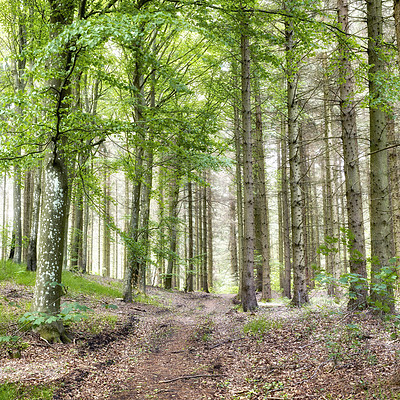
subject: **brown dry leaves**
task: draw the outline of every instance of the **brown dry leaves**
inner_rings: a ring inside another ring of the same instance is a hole
[[[95,310],[94,316],[85,322],[74,326],[72,330],[74,342],[67,345],[49,345],[30,333],[23,339],[31,345],[24,350],[20,359],[10,359],[3,353],[0,369],[0,382],[21,382],[28,385],[56,384],[54,399],[64,400],[129,399],[174,399],[190,400],[213,399],[235,400],[244,399],[399,399],[400,369],[397,364],[400,344],[395,337],[397,330],[393,324],[377,320],[367,312],[356,315],[343,314],[337,306],[316,307],[302,310],[289,309],[279,303],[262,308],[254,315],[246,315],[235,310],[231,301],[232,297],[200,294],[188,294],[151,289],[150,294],[157,296],[165,305],[161,307],[139,304],[127,304],[109,299],[103,301],[119,305],[117,310],[105,309],[100,303],[89,298],[79,299]],[[245,335],[242,330],[245,323],[261,319],[265,320],[266,332],[262,335]],[[30,296],[20,288],[15,288],[25,298]]]

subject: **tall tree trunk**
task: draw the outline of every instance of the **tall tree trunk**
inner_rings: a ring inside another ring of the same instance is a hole
[[[104,214],[102,220],[103,224],[102,241],[102,276],[111,277],[111,233],[110,224],[111,220],[110,209],[110,188],[111,184],[107,164],[107,156],[108,152],[106,147],[104,145],[104,154],[103,177],[103,196]],[[81,222],[82,220],[83,212],[83,208],[81,204],[80,211],[80,216]],[[81,228],[80,232],[82,233],[82,221],[81,223]]]
[[[32,271],[37,271],[37,243],[39,226],[40,208],[41,199],[42,173],[42,169],[41,165],[36,168],[34,180],[35,180],[34,189],[32,209],[32,219],[27,256],[27,270]]]
[[[371,188],[370,211],[371,251],[371,297],[376,306],[382,304],[381,311],[386,312],[393,311],[394,307],[393,290],[392,285],[382,281],[380,274],[382,268],[391,266],[391,259],[394,255],[393,240],[393,231],[389,187],[388,153],[387,146],[387,134],[386,117],[384,109],[384,97],[380,80],[380,76],[385,69],[383,34],[382,0],[367,0],[368,50],[369,76],[370,116],[370,182]],[[386,291],[378,290],[380,284],[386,284]]]
[[[290,179],[292,231],[293,268],[294,280],[292,304],[296,306],[300,306],[308,302],[308,296],[306,282],[306,275],[305,254],[303,230],[303,201],[301,189],[301,171],[300,148],[301,144],[299,139],[298,122],[298,108],[296,91],[297,87],[298,74],[294,54],[294,35],[292,22],[286,22],[286,46],[287,92],[288,124],[288,133],[290,168]]]
[[[213,210],[211,183],[211,175],[208,171],[208,184],[209,184],[206,188],[206,193],[207,215],[207,262],[208,272],[207,270],[208,290],[210,290],[213,286],[214,282],[213,281],[213,227],[212,208]]]
[[[169,209],[169,249],[167,269],[165,280],[165,289],[172,289],[174,265],[176,264],[177,252],[176,254],[177,249],[178,213],[179,191],[178,179],[176,175],[176,171],[171,171],[172,176],[170,182]]]
[[[243,166],[242,147],[242,143],[240,131],[241,128],[240,123],[240,116],[238,107],[234,104],[234,131],[235,153],[235,157],[236,161],[235,166],[236,190],[237,229],[238,239],[237,237],[238,251],[238,283],[239,285],[238,296],[241,297],[241,289],[244,260],[244,234],[243,229],[244,225],[243,218],[243,193],[242,170]]]
[[[254,144],[254,160],[255,192],[260,213],[260,252],[262,264],[261,284],[262,298],[264,300],[270,300],[272,296],[271,289],[271,282],[270,275],[271,271],[270,266],[270,245],[269,222],[269,216],[268,201],[266,187],[265,164],[265,157],[263,137],[262,115],[260,94],[257,87],[255,98],[255,102],[256,124]]]
[[[324,96],[324,140],[325,146],[324,150],[325,154],[324,164],[325,168],[324,174],[325,180],[325,198],[324,206],[325,204],[324,215],[325,241],[326,249],[325,256],[326,272],[329,276],[334,277],[335,252],[333,248],[334,235],[333,196],[332,186],[333,178],[331,174],[332,169],[330,153],[330,124],[329,91],[329,86],[327,81],[327,77],[325,77],[323,90]],[[333,283],[328,283],[328,296],[335,296],[335,287]],[[327,66],[326,55],[324,58],[324,70],[327,71]]]
[[[29,239],[31,227],[33,197],[34,184],[33,183],[33,170],[27,170],[25,177],[24,193],[23,220],[23,224],[22,235],[24,239],[24,243],[22,251],[22,258],[24,262],[27,262],[27,256],[29,243]]]
[[[207,213],[207,204],[206,185],[202,189],[202,234],[203,238],[202,241],[203,245],[202,252],[202,265],[203,277],[202,281],[203,289],[207,294],[209,292],[208,281],[208,245],[207,247],[208,239]],[[206,181],[206,174],[204,173],[205,183]]]
[[[11,258],[14,262],[18,264],[22,262],[22,204],[21,200],[22,196],[21,187],[21,170],[19,166],[14,166],[14,181],[13,192],[14,202],[13,207],[14,211],[13,226],[13,243],[12,245],[13,249]]]
[[[235,199],[231,200],[229,205],[230,211],[230,227],[229,244],[231,264],[231,274],[234,286],[238,284],[238,255],[237,240],[236,217],[236,204]]]
[[[2,238],[2,260],[6,259],[7,250],[8,234],[8,230],[6,225],[7,205],[7,174],[3,174],[3,192],[2,213],[2,232],[1,230]]]
[[[33,303],[33,311],[56,315],[60,312],[60,300],[62,293],[61,279],[65,239],[64,237],[67,220],[68,192],[68,173],[63,148],[67,141],[66,134],[61,131],[63,120],[69,111],[71,106],[69,101],[71,95],[70,82],[68,78],[63,79],[59,77],[65,75],[69,77],[75,64],[74,55],[68,50],[64,49],[52,57],[49,67],[55,69],[54,77],[49,82],[51,97],[49,101],[49,112],[56,117],[54,130],[50,135],[51,151],[45,161],[44,171],[43,200],[41,210],[41,220],[38,262],[36,281]],[[51,38],[57,37],[61,30],[72,22],[74,14],[74,7],[69,0],[58,2],[49,0],[50,12]],[[51,324],[46,324],[38,328],[39,334],[50,342],[68,341],[62,322],[58,321]]]
[[[244,312],[254,310],[258,307],[256,296],[254,278],[254,206],[253,183],[252,139],[251,124],[251,107],[250,74],[250,47],[249,38],[246,34],[242,33],[241,37],[242,77],[242,118],[243,162],[243,170],[244,218],[244,261],[242,275],[241,300]]]
[[[193,280],[194,272],[194,259],[193,261],[194,253],[194,239],[193,234],[194,236],[193,227],[193,198],[192,183],[189,177],[188,182],[188,267],[186,289],[189,293],[194,291],[194,284]]]
[[[291,277],[292,269],[291,254],[292,250],[291,247],[290,234],[291,230],[290,226],[291,214],[290,216],[288,175],[287,158],[287,141],[284,128],[282,128],[283,136],[281,140],[282,166],[281,180],[282,190],[282,207],[283,229],[284,262],[284,275],[283,296],[291,300]]]

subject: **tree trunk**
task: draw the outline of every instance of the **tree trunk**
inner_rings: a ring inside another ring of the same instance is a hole
[[[173,174],[177,171],[171,171],[172,176],[171,177],[170,185],[169,212],[169,249],[167,270],[165,280],[165,289],[172,289],[173,277],[174,265],[175,265],[177,256],[176,252],[177,248],[178,213],[179,191],[178,178]]]
[[[242,278],[241,298],[242,306],[244,311],[253,311],[258,307],[256,296],[254,278],[254,206],[253,183],[252,139],[251,126],[251,107],[250,74],[250,45],[248,36],[242,33],[241,38],[242,74],[242,118],[243,162],[243,177],[244,211],[243,219],[244,221],[244,259]]]
[[[194,255],[193,246],[194,248],[193,215],[193,202],[192,183],[189,177],[188,184],[188,267],[186,289],[189,293],[194,291],[193,277],[194,273],[194,263],[193,259]]]
[[[37,243],[39,223],[41,197],[42,175],[42,169],[41,165],[36,168],[35,175],[35,184],[33,197],[32,212],[32,219],[27,256],[27,271],[37,271]]]
[[[41,211],[41,221],[36,282],[33,303],[33,311],[57,316],[60,310],[60,298],[62,294],[61,277],[62,272],[66,225],[67,221],[68,191],[68,175],[63,148],[67,141],[67,136],[61,129],[64,119],[71,107],[70,102],[71,91],[69,78],[61,79],[63,75],[70,77],[74,65],[73,54],[65,49],[54,55],[50,61],[49,68],[54,70],[54,77],[49,82],[51,96],[48,103],[49,113],[56,118],[54,130],[51,134],[49,142],[52,146],[45,162],[42,206]],[[49,0],[51,31],[51,38],[56,38],[64,27],[73,22],[74,8],[69,0],[58,2]],[[68,341],[62,322],[58,321],[51,324],[41,325],[38,329],[39,334],[49,342]]]
[[[23,226],[22,235],[24,239],[22,257],[23,261],[27,263],[27,256],[29,244],[29,239],[31,227],[33,196],[34,185],[33,182],[33,170],[28,170],[25,176],[24,195],[23,218]]]
[[[299,134],[297,125],[298,113],[297,97],[296,94],[298,75],[296,62],[293,54],[294,50],[294,35],[292,22],[286,23],[286,46],[287,92],[288,124],[288,133],[290,168],[290,179],[292,230],[293,270],[294,278],[294,282],[292,304],[296,306],[301,306],[308,302],[308,298],[306,282],[306,276],[305,253],[303,231],[303,202],[301,188],[301,171],[300,148],[301,144],[299,138]]]
[[[388,153],[387,146],[387,134],[386,117],[384,109],[384,97],[380,80],[380,75],[385,69],[383,34],[382,0],[367,0],[368,47],[369,78],[370,112],[370,182],[371,188],[370,211],[371,251],[371,297],[382,313],[389,312],[394,310],[393,288],[390,283],[381,279],[382,268],[388,268],[384,274],[388,275],[395,272],[390,269],[391,259],[394,255],[392,218],[389,187]],[[382,291],[378,288],[382,283],[386,286],[386,290]]]
[[[330,127],[329,100],[329,86],[326,78],[325,77],[323,90],[324,96],[324,139],[325,149],[324,147],[325,157],[324,161],[325,171],[324,175],[325,179],[325,201],[324,203],[325,207],[324,212],[325,244],[326,248],[325,255],[326,273],[333,278],[334,274],[335,254],[334,247],[334,237],[333,196],[332,186],[333,178],[331,174],[332,168],[330,154],[330,139],[329,141]],[[335,296],[335,287],[333,283],[328,283],[328,296]],[[326,59],[326,55],[324,58],[324,70],[327,71]]]
[[[292,274],[291,250],[290,231],[291,233],[290,222],[291,218],[290,211],[290,207],[288,178],[287,157],[287,141],[284,129],[283,130],[283,136],[281,140],[282,145],[281,149],[282,151],[282,171],[281,175],[282,195],[282,207],[283,229],[284,260],[284,275],[283,296],[291,300],[291,272]]]
[[[243,194],[242,171],[243,166],[242,147],[242,143],[240,131],[240,116],[238,107],[234,104],[234,131],[235,153],[235,157],[236,161],[235,166],[236,192],[237,228],[238,262],[238,282],[239,286],[238,291],[238,296],[241,296],[242,277],[244,261],[244,234],[243,229],[244,225],[243,218]]]
[[[238,284],[238,256],[237,241],[236,218],[236,205],[234,199],[230,201],[230,227],[229,246],[231,258],[231,274],[234,286]]]
[[[39,252],[37,274],[33,304],[33,311],[53,315],[57,315],[60,310],[60,299],[63,293],[61,282],[64,248],[64,237],[67,211],[68,183],[68,176],[66,168],[63,161],[60,157],[53,158],[47,157],[43,187],[43,201],[41,210]],[[47,324],[39,327],[38,331],[43,338],[50,342],[68,341],[62,322],[58,321],[51,324]]]
[[[254,150],[254,176],[255,196],[257,196],[256,202],[258,203],[260,218],[260,233],[259,238],[260,242],[259,246],[260,250],[262,270],[261,279],[261,283],[262,299],[267,301],[271,299],[272,295],[271,291],[270,266],[270,245],[269,222],[269,216],[268,201],[266,187],[265,164],[265,156],[263,138],[262,113],[261,106],[261,99],[258,89],[255,94],[256,130],[255,128]]]
[[[207,284],[208,292],[213,286],[213,235],[212,212],[212,201],[211,180],[211,176],[208,171],[208,185],[206,188],[206,193],[207,215],[207,268],[208,266],[207,275]]]

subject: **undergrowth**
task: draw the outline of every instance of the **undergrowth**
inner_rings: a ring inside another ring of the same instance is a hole
[[[53,396],[54,389],[52,387],[40,386],[26,386],[21,384],[15,383],[6,383],[0,385],[0,399],[3,400],[52,400]]]
[[[261,337],[270,331],[273,330],[279,329],[283,327],[283,322],[278,319],[268,319],[263,316],[254,318],[245,324],[243,328],[244,333],[253,336]]]
[[[118,298],[122,297],[122,283],[111,281],[107,283],[99,283],[94,281],[91,277],[69,271],[63,271],[62,280],[63,285],[66,289],[69,295],[83,294],[92,295],[96,297],[100,297],[104,296]],[[10,261],[0,261],[0,281],[10,281],[20,285],[31,286],[35,286],[36,272],[26,271],[26,266],[23,264],[16,264]]]

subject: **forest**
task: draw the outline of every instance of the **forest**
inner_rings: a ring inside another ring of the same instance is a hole
[[[208,399],[399,399],[400,318],[395,310],[399,295],[400,215],[399,105],[400,101],[400,1],[366,0],[217,0],[0,0],[0,315],[0,356],[6,363],[0,371],[0,398],[9,399]],[[28,360],[35,360],[38,370],[53,370],[52,375],[28,375]],[[176,367],[173,375],[167,366],[172,359]],[[116,376],[115,383],[104,376]]]

